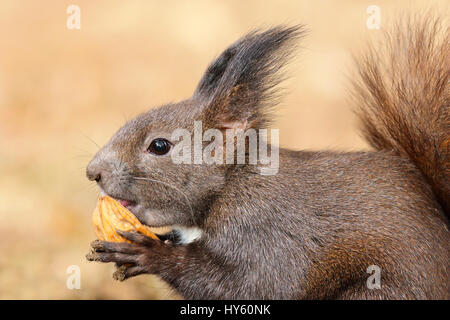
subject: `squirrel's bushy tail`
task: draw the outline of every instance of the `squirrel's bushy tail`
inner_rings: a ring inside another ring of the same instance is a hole
[[[449,110],[450,92],[449,84],[450,66],[450,44],[449,27],[442,20],[429,15],[424,18],[406,18],[397,23],[394,29],[386,34],[385,41],[382,46],[372,45],[365,56],[358,61],[359,76],[354,85],[358,106],[357,112],[362,122],[364,136],[373,147],[379,150],[392,150],[402,156],[406,156],[422,171],[432,188],[448,217],[450,216],[450,114]]]

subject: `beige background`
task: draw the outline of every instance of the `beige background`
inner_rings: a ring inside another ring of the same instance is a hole
[[[278,24],[307,24],[310,32],[290,69],[291,77],[285,84],[288,94],[280,107],[276,127],[280,128],[280,141],[283,146],[299,149],[361,150],[368,147],[358,134],[356,120],[351,111],[347,90],[352,68],[351,53],[357,54],[369,38],[378,36],[380,31],[368,30],[366,8],[373,3],[381,8],[382,27],[398,13],[405,11],[421,11],[428,6],[448,14],[448,1],[407,1],[399,0],[351,1],[181,1],[94,1],[82,0],[60,1],[25,1],[1,0],[0,8],[0,298],[58,298],[67,299],[90,298],[175,298],[162,282],[151,276],[142,276],[120,284],[112,280],[113,265],[88,264],[84,257],[94,236],[90,220],[97,196],[97,188],[84,177],[84,167],[97,149],[96,143],[101,145],[128,119],[143,111],[167,102],[180,100],[190,95],[207,64],[233,41],[253,28]],[[75,3],[81,7],[81,30],[66,29],[67,6]],[[77,264],[81,269],[81,290],[67,290],[66,285],[66,268]]]

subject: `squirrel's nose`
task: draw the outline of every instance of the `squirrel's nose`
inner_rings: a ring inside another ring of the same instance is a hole
[[[100,183],[101,182],[102,174],[99,168],[94,165],[95,164],[90,163],[87,167],[86,171],[86,175],[88,179],[92,181],[97,181],[95,182]]]
[[[95,175],[92,180],[95,180],[97,183],[101,181],[101,174],[99,173]]]

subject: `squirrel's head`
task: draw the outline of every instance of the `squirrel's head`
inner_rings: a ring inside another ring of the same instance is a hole
[[[286,28],[277,27],[264,32],[252,32],[239,40],[227,49],[209,66],[192,97],[179,103],[166,105],[149,111],[126,123],[94,157],[87,167],[87,177],[97,182],[102,192],[120,201],[145,224],[154,227],[177,225],[192,226],[200,225],[212,200],[227,182],[227,173],[234,168],[234,164],[213,164],[202,161],[201,152],[199,161],[196,142],[200,143],[202,152],[208,152],[216,156],[213,151],[202,148],[212,143],[199,140],[195,135],[199,129],[201,134],[210,129],[217,129],[213,132],[220,133],[228,129],[257,129],[266,128],[269,122],[268,109],[274,104],[275,86],[281,81],[279,69],[283,67],[292,50],[294,42],[303,32],[301,27]],[[223,149],[227,141],[225,132],[222,141],[216,139]],[[183,159],[179,161],[176,156],[182,154]],[[184,133],[181,138],[180,131]]]

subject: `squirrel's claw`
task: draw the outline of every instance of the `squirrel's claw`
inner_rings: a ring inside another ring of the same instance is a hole
[[[121,232],[119,234],[134,243],[122,242],[112,242],[96,240],[91,243],[91,252],[86,255],[87,261],[96,261],[105,263],[112,262],[118,267],[117,271],[113,274],[113,278],[120,281],[126,280],[126,279],[140,274],[157,272],[158,268],[158,260],[157,256],[163,255],[167,255],[166,251],[169,246],[158,240],[152,239],[146,236],[136,232]]]
[[[146,268],[142,266],[135,266],[123,265],[116,270],[113,275],[113,279],[120,281],[123,281],[129,278],[142,274],[148,273]]]

